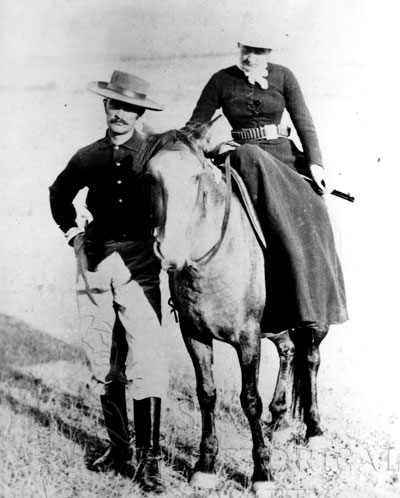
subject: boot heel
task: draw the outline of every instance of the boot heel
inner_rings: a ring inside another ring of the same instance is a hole
[[[104,419],[109,438],[111,443],[104,454],[87,465],[87,468],[94,471],[100,471],[115,470],[119,472],[123,470],[127,462],[132,458],[132,452],[129,447],[129,437],[126,405],[125,392],[124,388],[120,393],[109,395],[109,394],[100,396]]]
[[[160,470],[159,443],[160,422],[161,408],[161,398],[151,397],[140,400],[134,400],[134,416],[136,439],[136,452],[138,459],[138,466],[136,472],[135,479],[144,491],[161,492],[163,489]]]

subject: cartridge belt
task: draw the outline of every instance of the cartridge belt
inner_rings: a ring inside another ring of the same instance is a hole
[[[255,128],[247,128],[239,130],[232,130],[231,133],[233,140],[247,140],[260,139],[264,138],[268,140],[276,139],[280,137],[290,137],[290,127],[272,124],[270,124]]]

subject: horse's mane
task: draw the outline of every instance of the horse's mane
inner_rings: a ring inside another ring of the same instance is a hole
[[[162,150],[175,151],[189,149],[193,154],[197,155],[202,154],[201,146],[199,148],[199,141],[202,137],[203,131],[202,127],[186,127],[181,129],[172,129],[162,133],[154,134],[147,136],[144,143],[139,152],[139,160],[140,170],[144,171],[149,160]]]

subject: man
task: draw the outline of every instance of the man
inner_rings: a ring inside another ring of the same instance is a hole
[[[111,443],[105,454],[90,464],[92,470],[111,469],[121,470],[130,457],[125,390],[128,386],[133,396],[136,448],[139,466],[136,474],[143,487],[153,489],[161,484],[158,460],[161,398],[165,396],[168,381],[167,370],[162,348],[161,325],[160,265],[154,255],[149,206],[140,186],[139,178],[138,151],[143,141],[135,126],[146,109],[157,111],[163,110],[159,105],[147,98],[148,83],[138,77],[119,71],[114,71],[109,82],[92,82],[87,88],[103,98],[108,129],[105,137],[79,150],[72,158],[50,188],[50,204],[53,217],[65,235],[69,244],[75,248],[78,265],[77,293],[83,343],[95,384],[101,393],[100,397],[106,426]],[[78,227],[73,201],[78,192],[88,187],[86,202],[88,210],[93,218],[84,231]],[[117,339],[117,332],[123,326],[126,354],[121,353],[120,343]]]

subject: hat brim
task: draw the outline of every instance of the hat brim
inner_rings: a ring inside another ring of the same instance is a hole
[[[139,98],[127,96],[115,91],[108,88],[108,82],[96,81],[88,84],[87,89],[101,96],[130,104],[147,109],[157,111],[162,111],[163,107],[151,100],[145,97],[143,98]]]
[[[272,51],[273,50],[271,46],[265,46],[265,43],[252,40],[243,40],[245,41],[241,41],[237,42],[241,45],[243,45],[249,47],[260,49]]]

